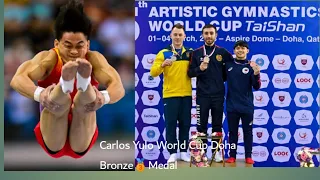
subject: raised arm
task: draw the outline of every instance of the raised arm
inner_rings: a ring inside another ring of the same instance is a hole
[[[48,51],[44,51],[40,52],[32,59],[27,61],[20,65],[10,83],[10,86],[16,91],[27,98],[34,99],[34,94],[37,88],[37,87],[34,82],[35,81],[44,79],[45,76],[50,68],[54,66],[55,62],[56,56],[55,52],[52,50]]]
[[[116,70],[111,66],[103,55],[98,52],[94,51],[90,51],[88,54],[88,58],[91,64],[92,64],[94,77],[96,78],[99,83],[105,85],[107,88],[108,93],[110,98],[110,100],[107,104],[112,104],[117,102],[124,97],[125,93],[125,90],[122,83],[120,76]]]

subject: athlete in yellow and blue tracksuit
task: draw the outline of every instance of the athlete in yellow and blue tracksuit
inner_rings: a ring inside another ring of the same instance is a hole
[[[186,148],[180,149],[180,152],[187,152],[188,147],[189,131],[191,124],[192,93],[191,79],[187,74],[192,49],[182,46],[181,49],[175,49],[172,44],[158,52],[151,68],[150,75],[154,77],[158,76],[163,72],[163,96],[164,110],[166,133],[166,137],[167,144],[178,144],[176,133],[177,122],[179,122],[179,143],[180,145],[184,143],[186,144]],[[163,67],[165,60],[170,60],[174,55],[175,59],[171,61],[170,65]],[[171,155],[177,153],[177,147],[172,149],[167,149]]]

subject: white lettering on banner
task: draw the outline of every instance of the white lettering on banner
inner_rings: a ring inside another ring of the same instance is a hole
[[[221,11],[216,8],[218,7],[212,6],[208,6],[210,7],[204,6],[161,6],[157,7],[152,7],[149,13],[149,17],[159,17],[157,18],[170,17],[210,17],[215,18],[220,12],[223,17],[227,18],[234,17],[249,17],[253,18],[258,17],[281,18],[289,18],[287,17],[295,18],[304,17],[313,18],[320,17],[320,8],[314,7],[313,6],[307,7],[300,7],[294,6],[290,7],[286,6],[275,6],[271,7],[263,6],[224,6]]]
[[[187,21],[189,20],[183,21],[173,21],[167,20],[165,21],[149,21],[148,24],[149,22],[150,31],[155,32],[163,31],[170,32],[175,24],[179,23],[185,26],[185,31],[202,31],[203,26],[207,23],[203,21],[197,21],[199,20],[193,21]],[[218,30],[222,29],[221,30],[226,32],[231,31],[235,32],[236,31],[243,26],[241,21],[227,21],[221,20],[223,21],[218,21],[214,20],[214,21],[209,22],[209,24],[215,25],[217,29]]]
[[[272,21],[260,23],[253,21],[244,21],[247,25],[246,29],[247,31],[262,32],[299,32],[297,31],[305,32],[305,24],[301,24],[283,23],[280,21]],[[149,27],[152,32],[165,30],[163,31],[170,32],[175,24],[179,23],[185,26],[185,31],[201,31],[203,27],[206,23],[203,21],[187,21],[189,20],[183,21],[173,21],[168,20],[164,21],[149,21]],[[242,21],[224,21],[226,20],[217,21],[215,20],[208,23],[216,26],[217,30],[221,30],[225,32],[233,31],[234,32],[242,27]],[[301,42],[304,40],[300,37],[293,37],[283,36],[283,41],[294,41]],[[252,37],[256,39],[253,41],[259,41],[257,35]],[[267,42],[273,42],[273,39],[272,39]]]
[[[307,42],[315,42],[319,43],[320,41],[320,36],[312,37],[314,36],[307,36]]]
[[[260,23],[256,23],[255,21],[246,21],[247,25],[248,23],[247,30],[248,31],[260,31],[258,32],[264,31],[273,32],[273,31],[277,32],[282,31],[293,32],[302,31],[302,33],[305,29],[305,24],[293,24],[289,23],[287,24],[283,23],[280,21],[272,21]]]
[[[271,18],[295,18],[302,17],[315,18],[316,16],[320,17],[320,8],[312,7],[286,7],[288,6],[280,7],[242,6],[237,7],[235,6],[224,6],[221,10],[214,6],[206,7],[208,6],[160,6],[158,7],[151,7],[149,14],[149,18],[188,18],[192,17],[199,18],[203,18],[208,17],[215,18],[219,15],[221,15],[225,18],[239,17],[252,18],[260,17]],[[306,25],[302,23],[286,23],[281,21],[273,20],[274,21],[257,22],[253,20],[244,21],[247,26],[246,31],[273,32],[297,32],[299,31],[304,32],[306,28]],[[168,21],[149,21],[149,27],[152,32],[164,30],[168,32],[172,30],[173,25],[179,23],[185,25],[185,31],[201,31],[203,26],[207,23],[203,21],[194,21],[192,25],[190,21]],[[243,26],[241,21],[227,21],[223,20],[219,22],[214,20],[208,23],[216,25],[218,31],[220,29],[225,32],[236,31]],[[299,36],[297,40],[293,37],[283,36],[284,41],[288,41],[303,42],[304,40]],[[308,36],[308,42],[319,42],[320,38]],[[274,42],[271,40],[267,42]]]
[[[191,16],[200,17],[216,17],[218,9],[214,6],[207,7],[205,6],[187,6],[183,7],[181,6],[179,7],[175,6],[165,7],[159,6],[161,7],[152,7],[149,14],[149,17],[193,17]]]
[[[300,42],[304,43],[304,39],[303,41],[302,37],[292,36],[283,36],[282,39],[283,42]]]

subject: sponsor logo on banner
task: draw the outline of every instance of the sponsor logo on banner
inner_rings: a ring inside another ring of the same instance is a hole
[[[144,87],[149,88],[154,88],[159,86],[160,81],[160,77],[158,76],[159,77],[154,77],[150,76],[150,73],[148,72],[146,73],[144,73],[142,78],[141,80],[143,84]]]
[[[291,98],[290,94],[287,92],[283,91],[279,91],[274,93],[272,99],[274,106],[279,107],[288,107],[290,104],[292,99]]]
[[[139,25],[135,20],[135,40],[137,40],[140,34],[140,29]]]
[[[268,112],[265,110],[260,109],[256,109],[255,111],[254,109],[254,119],[253,124],[256,125],[266,125],[268,123],[269,117]]]
[[[245,159],[245,151],[244,146],[237,146],[236,159]]]
[[[142,64],[144,68],[145,69],[150,70],[156,56],[155,54],[147,54],[145,55],[144,55],[142,60]]]
[[[282,89],[284,89],[289,88],[292,81],[290,75],[286,73],[278,73],[274,74],[272,81],[275,88]]]
[[[192,90],[192,106],[195,107],[196,105],[196,90]]]
[[[154,124],[158,123],[160,118],[160,114],[158,110],[153,108],[146,108],[148,109],[144,109],[141,115],[141,117],[144,123],[147,124]]]
[[[291,139],[291,135],[289,129],[283,128],[278,128],[274,129],[274,130],[272,134],[273,141],[278,144],[284,144],[289,143],[290,139]]]
[[[139,117],[139,115],[136,109],[135,110],[135,123],[136,123]]]
[[[137,55],[135,55],[135,68],[136,70],[139,64],[139,60]]]
[[[316,100],[317,103],[320,108],[320,93],[318,93]]]
[[[320,119],[319,115],[320,117],[320,112],[318,112],[316,118],[317,121],[320,127]]]
[[[191,123],[192,125],[196,125],[197,123],[197,116],[198,118],[197,112],[195,108],[192,108],[191,111]]]
[[[273,65],[275,70],[281,70],[279,71],[289,70],[292,63],[292,62],[289,55],[279,54],[280,55],[275,55],[272,62]]]
[[[302,92],[297,92],[294,99],[296,106],[301,107],[310,107],[312,104],[314,99],[313,98],[312,94],[309,92],[304,91]]]
[[[318,86],[319,89],[320,87],[320,74],[319,74],[316,81]]]
[[[135,87],[137,87],[139,80],[139,78],[136,72],[135,75]]]
[[[244,139],[243,131],[242,127],[239,127],[238,130],[238,143],[243,143],[244,141],[244,140],[243,137]]]
[[[302,126],[308,126],[312,124],[313,118],[312,112],[309,110],[297,110],[294,116],[294,119],[297,125]]]
[[[135,104],[136,106],[139,99],[138,93],[135,91]]]
[[[143,104],[147,106],[155,106],[159,104],[160,98],[159,92],[154,90],[146,90],[148,91],[144,91],[141,97]]]
[[[196,88],[196,80],[197,82],[196,77],[192,77],[194,78],[191,78],[192,88]]]
[[[260,144],[262,143],[266,143],[268,141],[269,135],[269,134],[266,128],[253,128],[253,142],[256,143]]]
[[[320,57],[319,55],[316,63],[318,67],[319,71],[320,69]]]
[[[289,111],[287,110],[283,110],[279,109],[281,110],[276,110],[273,112],[272,119],[275,125],[284,126],[289,124],[291,119],[291,115]]]
[[[310,70],[312,69],[314,62],[312,56],[303,54],[304,55],[300,55],[296,56],[294,64],[295,64],[297,70],[305,71]]]
[[[301,129],[296,129],[295,134],[294,132],[294,136],[296,143],[301,144],[310,144],[313,138],[313,134],[311,130],[309,129],[303,128],[299,128]]]
[[[311,74],[303,73],[299,73],[301,74],[297,74],[295,78],[294,82],[297,88],[302,89],[307,89],[311,88],[314,82],[313,78]]]
[[[135,128],[135,139],[136,141],[139,135],[139,133],[136,127]]]
[[[158,141],[160,134],[159,129],[157,127],[151,126],[147,126],[145,127],[144,127],[141,133],[142,137],[145,142],[153,142]]]
[[[268,105],[269,99],[268,93],[263,91],[255,91],[253,92],[254,100],[254,106],[259,107],[263,107]]]
[[[268,157],[269,157],[269,153],[267,148],[263,146],[253,146],[252,149],[252,157],[254,161],[259,162],[267,161]]]
[[[251,59],[252,61],[256,62],[257,65],[259,65],[261,70],[266,70],[268,67],[270,63],[269,58],[268,60],[268,56],[261,54],[255,54],[257,55],[253,55]]]
[[[154,144],[153,143],[151,147],[151,145],[147,145],[143,148],[142,148],[141,152],[142,156],[145,160],[157,160],[159,158],[160,152],[158,145]]]
[[[269,79],[268,75],[265,73],[260,73],[260,77],[261,85],[260,89],[265,88],[267,88],[270,80]]]
[[[287,147],[281,146],[277,146],[276,148],[275,146],[272,152],[272,156],[274,161],[277,162],[288,162],[291,156],[291,153],[289,148]]]

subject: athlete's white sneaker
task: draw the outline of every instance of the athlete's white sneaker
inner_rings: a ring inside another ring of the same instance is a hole
[[[214,159],[216,163],[217,162],[218,164],[218,162],[222,162],[223,158],[222,160],[222,155],[220,151],[216,152]]]
[[[167,162],[168,163],[173,163],[177,161],[177,155],[178,154],[175,153],[171,154]]]

